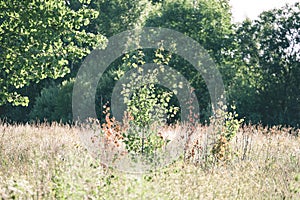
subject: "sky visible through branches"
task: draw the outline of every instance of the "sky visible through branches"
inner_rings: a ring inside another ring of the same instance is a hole
[[[230,0],[230,4],[232,7],[233,21],[236,22],[242,22],[247,16],[251,19],[256,19],[261,12],[272,9],[281,7],[288,3],[289,4],[293,4],[299,1],[300,0]]]

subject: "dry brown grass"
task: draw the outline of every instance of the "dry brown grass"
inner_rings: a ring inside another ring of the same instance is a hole
[[[108,168],[103,168],[99,161],[93,159],[86,149],[80,145],[78,134],[84,129],[77,127],[72,127],[55,124],[51,125],[42,124],[37,126],[29,125],[11,125],[1,124],[0,129],[0,198],[5,199],[300,199],[300,138],[295,136],[299,130],[281,129],[275,128],[268,130],[261,127],[248,126],[241,129],[231,145],[232,149],[232,159],[228,162],[222,164],[205,162],[206,153],[204,148],[198,149],[193,157],[185,161],[181,159],[162,169],[151,173],[140,175],[127,174]],[[210,145],[207,139],[207,127],[198,127],[194,133],[194,137],[191,143],[198,139],[199,146]]]

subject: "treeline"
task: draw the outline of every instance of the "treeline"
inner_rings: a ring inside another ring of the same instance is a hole
[[[1,69],[0,80],[0,112],[2,118],[8,121],[26,122],[32,120],[62,121],[67,122],[72,120],[72,87],[78,70],[85,57],[95,48],[105,48],[107,40],[112,36],[123,31],[139,27],[163,27],[178,31],[194,39],[206,49],[217,65],[222,75],[226,90],[228,104],[236,106],[236,112],[248,122],[269,125],[279,124],[299,127],[300,115],[300,3],[264,12],[254,21],[247,19],[241,23],[233,23],[230,6],[228,0],[195,1],[189,0],[164,0],[160,1],[140,0],[125,1],[121,0],[71,0],[67,1],[55,0],[48,1],[38,0],[26,0],[22,1],[12,0],[0,2],[0,52],[0,65]],[[208,119],[211,112],[209,94],[204,80],[190,64],[179,56],[172,54],[167,64],[184,75],[195,89],[200,109],[200,119],[203,123]],[[96,107],[99,117],[101,117],[103,105],[110,100],[116,77],[128,70],[122,57],[115,60],[99,81],[97,90]],[[155,59],[155,50],[144,49],[142,54],[145,62]],[[162,56],[167,56],[170,52],[162,51]],[[176,97],[170,102],[177,103]],[[139,52],[131,52],[131,57]]]

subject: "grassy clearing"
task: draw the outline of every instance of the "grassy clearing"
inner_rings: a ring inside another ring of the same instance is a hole
[[[269,130],[258,127],[251,126],[240,129],[237,136],[232,142],[232,149],[234,153],[230,162],[221,164],[207,165],[201,161],[201,153],[196,154],[193,158],[184,162],[183,159],[155,172],[141,175],[128,174],[104,167],[88,153],[86,149],[79,144],[78,135],[82,130],[81,128],[58,125],[51,126],[43,124],[38,126],[28,125],[11,125],[1,124],[0,129],[0,198],[5,199],[300,199],[300,138],[293,135],[300,131],[295,129],[292,135],[290,129],[278,130],[274,128]],[[195,132],[202,136],[196,139],[205,141],[205,133],[206,127],[198,127]]]

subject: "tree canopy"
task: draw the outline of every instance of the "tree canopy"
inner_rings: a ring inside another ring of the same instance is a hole
[[[300,64],[300,2],[261,13],[257,20],[246,19],[241,23],[233,23],[229,0],[135,0],[131,1],[119,0],[70,0],[66,1],[58,0],[12,0],[0,2],[0,106],[5,107],[7,113],[13,109],[18,109],[17,105],[28,106],[28,95],[32,100],[26,113],[33,112],[32,116],[40,118],[47,117],[52,120],[69,119],[71,108],[65,105],[71,98],[73,79],[84,58],[90,53],[93,48],[104,48],[108,38],[123,31],[139,27],[162,27],[178,31],[192,38],[205,48],[218,66],[223,78],[229,103],[236,105],[237,112],[249,122],[268,124],[284,124],[299,126],[300,116]],[[200,108],[202,119],[206,120],[209,116],[209,95],[205,82],[197,70],[193,70],[193,66],[179,56],[166,51],[160,51],[161,55],[170,58],[168,65],[182,74],[195,89]],[[117,74],[123,74],[130,69],[121,57],[115,60],[99,80],[96,101],[97,112],[101,112],[100,107],[109,100],[116,81]],[[154,49],[142,49],[144,62],[152,62],[156,55]],[[43,79],[57,81],[49,88],[44,88]],[[137,52],[128,52],[128,56],[134,56]],[[169,104],[176,104],[176,99],[172,99]],[[53,107],[57,108],[56,112]]]
[[[54,78],[63,77],[70,72],[70,67],[76,59],[81,58],[90,53],[91,47],[104,47],[105,39],[103,36],[87,32],[83,27],[87,26],[91,20],[97,17],[99,13],[86,7],[87,1],[81,1],[82,7],[76,11],[71,9],[68,5],[67,1],[55,0],[46,1],[42,0],[25,0],[23,1],[15,0],[9,1],[0,1],[0,10],[5,11],[0,13],[0,65],[1,69],[0,80],[0,106],[8,102],[17,105],[28,105],[28,98],[22,96],[18,93],[18,89],[46,78]]]
[[[235,95],[233,96],[237,101],[238,107],[241,113],[254,121],[259,120],[269,124],[287,123],[296,125],[299,119],[300,107],[300,82],[299,80],[300,74],[300,4],[287,5],[282,8],[263,12],[256,21],[246,20],[238,26],[235,36],[236,40],[236,47],[233,56],[238,63],[235,64],[238,69],[234,80],[236,85],[232,84]]]

